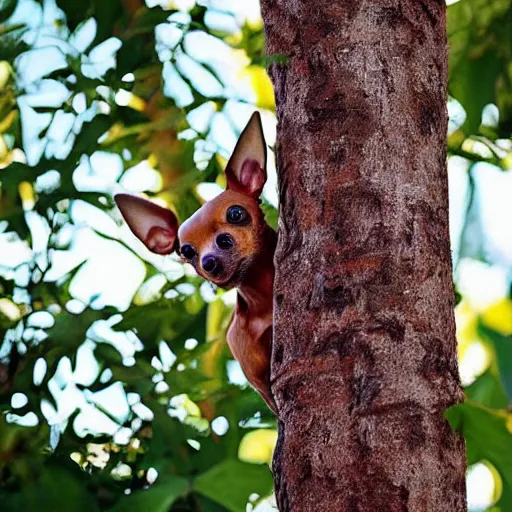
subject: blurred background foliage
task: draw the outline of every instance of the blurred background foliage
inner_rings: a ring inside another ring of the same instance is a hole
[[[262,113],[267,141],[272,148],[275,140],[274,97],[265,67],[277,59],[286,65],[286,56],[266,56],[258,0],[0,0],[0,501],[4,510],[220,511],[272,510],[272,481],[268,466],[277,435],[275,420],[255,391],[251,390],[225,345],[224,333],[235,297],[204,283],[174,257],[153,256],[128,232],[111,197],[119,191],[141,193],[173,208],[182,220],[224,187],[223,168],[240,131],[255,107]],[[450,45],[448,172],[450,188],[450,216],[460,367],[468,402],[447,412],[450,420],[466,437],[469,463],[468,496],[470,510],[512,511],[512,312],[511,289],[512,245],[512,0],[461,0],[448,6],[448,34]],[[277,226],[275,165],[270,151],[269,180],[264,192],[264,206],[270,225]]]

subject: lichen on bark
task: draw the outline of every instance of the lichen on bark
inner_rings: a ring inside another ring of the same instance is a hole
[[[268,54],[287,54],[287,63],[272,64],[270,72],[275,88],[278,121],[277,160],[280,199],[279,240],[275,258],[276,266],[272,388],[280,413],[280,433],[273,466],[280,511],[414,511],[459,512],[465,510],[465,456],[463,439],[449,428],[442,412],[462,399],[457,367],[449,236],[445,140],[447,125],[446,100],[447,60],[444,0],[262,0]]]

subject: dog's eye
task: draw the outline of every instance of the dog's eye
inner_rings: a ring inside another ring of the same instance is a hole
[[[239,224],[245,222],[248,218],[248,214],[246,210],[242,207],[238,205],[230,207],[227,211],[227,221],[232,224]]]
[[[196,253],[195,249],[190,245],[186,244],[180,247],[180,252],[182,256],[188,260],[192,260],[196,254]]]

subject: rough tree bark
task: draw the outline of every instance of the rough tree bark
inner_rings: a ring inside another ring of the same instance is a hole
[[[271,66],[278,113],[277,159],[281,202],[275,288],[275,329],[272,368],[272,387],[280,412],[280,432],[274,462],[277,501],[281,511],[369,511],[458,512],[465,510],[465,452],[463,439],[451,430],[442,412],[462,399],[457,367],[448,223],[448,204],[445,143],[447,125],[446,100],[447,65],[444,0],[262,0],[268,55],[285,54],[288,62]]]

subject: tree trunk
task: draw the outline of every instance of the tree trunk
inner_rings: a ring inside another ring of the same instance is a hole
[[[277,501],[281,511],[458,512],[465,510],[465,441],[445,422],[443,411],[462,399],[457,366],[448,221],[448,203],[445,140],[447,128],[446,97],[447,66],[444,0],[262,0],[268,55],[286,54],[286,62],[271,65],[278,112],[277,158],[280,195],[279,241],[276,253],[275,326],[271,385],[280,413],[280,431],[274,462]]]

